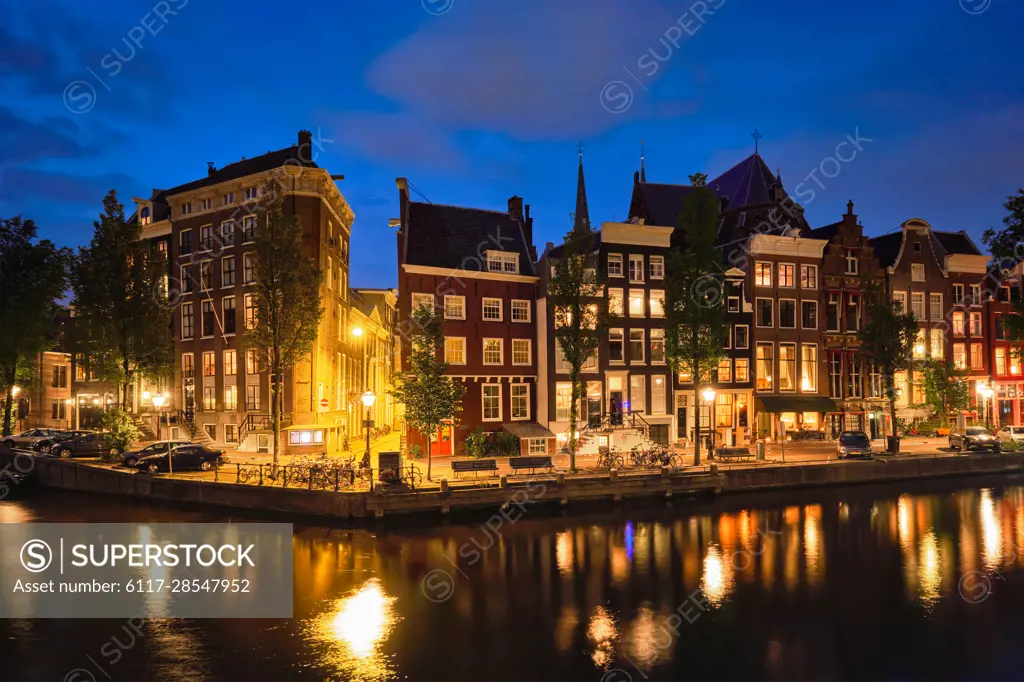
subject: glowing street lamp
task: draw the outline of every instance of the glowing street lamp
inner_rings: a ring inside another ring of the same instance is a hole
[[[706,402],[710,404],[709,417],[710,421],[709,426],[710,442],[708,460],[714,459],[715,439],[715,404],[716,392],[713,387],[709,386],[702,391],[702,396]]]
[[[374,424],[372,412],[372,408],[376,399],[376,394],[372,391],[368,390],[361,396],[361,400],[367,409],[367,417],[364,423],[364,429],[366,433],[366,448],[361,466],[367,469],[370,465],[370,432]]]

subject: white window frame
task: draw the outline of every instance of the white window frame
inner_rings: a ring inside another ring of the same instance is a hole
[[[802,300],[800,303],[800,329],[818,330],[818,323],[818,301],[814,300]],[[815,311],[814,318],[815,322],[815,326],[811,327],[804,326],[803,311],[803,307],[808,304],[813,304]]]
[[[502,422],[502,383],[485,383],[481,385],[481,419],[485,422]],[[487,401],[487,388],[497,388],[497,397],[498,417],[487,417],[486,401]]]
[[[908,297],[907,299],[908,295],[906,291],[892,291],[892,297],[893,303],[898,303],[901,307],[902,312],[906,312],[910,310],[907,303]]]
[[[649,290],[649,296],[648,309],[650,317],[655,318],[665,318],[665,290]],[[656,311],[655,306],[659,307],[661,311]]]
[[[608,331],[609,357],[609,364],[616,365],[624,365],[626,362],[626,345],[625,332],[624,328],[610,328]],[[618,343],[620,347],[620,359],[613,359],[611,351],[614,342],[612,340],[612,334],[618,332],[619,338]]]
[[[516,323],[530,323],[532,320],[532,314],[530,301],[526,299],[512,299],[510,311],[511,317],[511,322]],[[526,319],[516,319],[516,304],[525,304],[520,306],[520,310],[525,310],[526,315]]]
[[[816,393],[818,388],[820,359],[818,352],[818,344],[812,343],[801,343],[798,351],[797,362],[799,370],[798,375],[798,383],[799,387],[797,392],[804,393]],[[814,348],[814,359],[812,365],[814,369],[814,384],[806,388],[804,386],[805,373],[804,358],[804,348]]]
[[[958,305],[962,303],[965,297],[966,293],[966,289],[964,284],[960,283],[955,283],[952,285],[953,297],[953,304]]]
[[[466,346],[466,337],[450,337],[446,336],[444,339],[444,358],[445,362],[451,365],[457,365],[461,366],[466,364],[467,357]],[[457,341],[461,343],[461,361],[457,362],[449,360],[449,342]]]
[[[625,293],[623,289],[619,288],[608,288],[608,307],[609,315],[617,317],[625,317]],[[612,303],[616,299],[618,302],[617,309],[613,308]]]
[[[466,297],[458,295],[444,295],[444,319],[449,320],[466,320]],[[460,308],[461,314],[455,313],[449,315],[449,302],[455,303],[459,304]]]
[[[745,331],[745,345],[740,346],[736,340],[735,347],[736,350],[749,350],[750,338],[749,325],[744,324],[742,325],[734,325],[734,338],[738,339],[738,335],[735,333],[739,328],[743,328]]]
[[[503,298],[485,297],[481,301],[481,318],[483,321],[496,322],[503,322]],[[488,317],[486,314],[488,303],[492,303],[497,302],[498,306],[498,318]]]
[[[547,439],[543,438],[529,438],[528,451],[530,455],[540,455],[547,454],[548,451],[547,446]]]
[[[226,256],[221,259],[221,275],[222,289],[234,288],[237,283],[237,269],[232,268],[232,284],[225,284],[227,271],[225,266],[230,262],[234,267],[234,256]]]
[[[532,340],[527,338],[511,338],[512,360],[512,366],[528,366],[532,365]],[[516,362],[516,347],[517,343],[526,343],[526,348],[527,362]]]
[[[780,304],[778,308],[778,329],[798,329],[800,326],[800,309],[797,305],[797,299],[782,298],[777,299]],[[793,308],[794,312],[793,319],[794,323],[793,326],[782,326],[781,303],[784,302],[793,302]]]
[[[719,383],[733,383],[733,372],[732,370],[733,364],[731,356],[725,358],[721,358],[716,369],[716,378]],[[723,362],[727,367],[727,375],[723,378],[722,369]]]
[[[740,296],[727,296],[727,313],[740,313]]]
[[[529,383],[521,382],[519,383],[510,383],[510,421],[528,421],[531,417],[531,392]],[[517,417],[515,413],[515,398],[514,393],[517,388],[526,388],[525,398],[526,412],[525,416],[521,416]]]
[[[195,333],[196,320],[194,306],[193,302],[185,302],[181,304],[181,326],[182,340],[191,340],[195,338]],[[186,336],[184,323],[186,316],[185,317],[186,306],[190,313],[189,317],[191,321],[190,323],[191,333]]]
[[[665,263],[664,256],[658,255],[651,255],[649,257],[650,279],[655,280],[663,280],[665,273]],[[656,263],[658,272],[655,275],[656,271],[655,267]]]
[[[755,261],[754,266],[754,286],[768,288],[772,287],[774,279],[774,270],[773,263],[769,261]],[[767,266],[768,272],[768,283],[766,284],[758,281],[761,276],[758,270],[759,266]]]
[[[925,282],[926,280],[925,267],[923,263],[911,263],[911,282]]]
[[[800,288],[810,290],[818,290],[818,267],[814,264],[800,264]],[[809,280],[813,279],[813,283],[804,284],[805,279]],[[805,271],[809,275],[805,277]]]
[[[667,365],[666,344],[664,329],[657,328],[653,328],[649,330],[647,342],[651,350],[649,351],[650,360],[650,364],[655,365]],[[662,349],[662,360],[655,360],[653,350],[653,340],[656,338],[660,338]],[[655,337],[655,333],[660,333],[660,337]]]
[[[234,295],[221,298],[221,315],[220,324],[223,337],[231,337],[236,335],[238,326],[237,323],[237,306],[236,297]],[[233,303],[231,309],[234,320],[235,332],[227,332],[227,302]]]
[[[631,284],[632,283],[643,283],[645,280],[644,260],[645,262],[644,255],[637,255],[629,254],[627,262],[627,270],[626,274]],[[639,273],[639,279],[635,279],[629,272]],[[635,262],[639,265],[636,268],[632,267]]]
[[[485,252],[487,272],[510,274],[519,274],[519,254],[516,252],[509,252],[489,250]]]
[[[629,333],[629,338],[627,341],[627,347],[630,365],[642,365],[646,364],[647,354],[645,329],[630,328]],[[641,346],[641,357],[638,361],[632,357],[631,347],[633,342],[633,336],[634,332],[639,332],[641,339],[640,348]]]
[[[944,317],[943,293],[929,292],[928,301],[929,310],[928,311],[930,320],[935,321],[941,321]],[[937,305],[932,304],[937,301]]]
[[[213,259],[206,259],[199,262],[199,291],[210,291],[214,289],[213,276]],[[208,282],[204,286],[204,269],[208,270]]]
[[[415,313],[419,308],[424,307],[428,308],[432,314],[435,312],[435,297],[433,293],[415,292],[411,294],[411,312]]]
[[[774,307],[775,298],[759,297],[755,299],[754,316],[755,328],[761,328],[770,329],[775,327],[775,305]],[[761,300],[768,301],[771,305],[772,317],[771,324],[767,325],[761,325],[759,317],[758,302],[763,301]]]
[[[607,265],[606,267],[608,276],[611,277],[621,278],[625,277],[624,263],[623,254],[619,253],[613,254],[609,253],[607,257]],[[618,272],[612,272],[612,263],[616,263]]]
[[[634,318],[643,318],[647,316],[645,293],[645,289],[629,289],[628,299],[626,303],[628,308],[629,317]],[[639,294],[639,298],[641,309],[639,313],[634,313],[632,303],[635,299],[635,294]]]
[[[222,361],[224,369],[224,376],[237,376],[237,349],[224,349],[222,356]],[[229,357],[232,360],[229,362]],[[229,372],[230,369],[234,370]]]
[[[797,288],[799,270],[796,263],[778,263],[778,269],[777,280],[779,288]],[[783,284],[782,277],[783,267],[787,266],[792,268],[792,284],[788,285]]]
[[[505,339],[499,338],[484,338],[481,340],[482,360],[482,364],[486,366],[504,366],[503,341]],[[488,341],[498,341],[499,358],[499,362],[489,362],[487,359],[487,354],[486,349]]]
[[[845,263],[844,268],[844,274],[849,275],[859,275],[859,258],[855,250],[851,249],[847,249],[844,254]]]

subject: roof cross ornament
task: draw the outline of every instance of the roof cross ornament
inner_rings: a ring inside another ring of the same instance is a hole
[[[755,141],[755,153],[759,153],[759,141],[764,137],[760,134],[758,129],[755,129],[751,136]]]

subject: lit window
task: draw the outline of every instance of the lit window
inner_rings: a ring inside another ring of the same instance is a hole
[[[642,317],[645,315],[644,306],[644,291],[635,289],[630,291],[629,296],[629,313],[631,317]]]
[[[484,298],[482,302],[482,310],[483,320],[488,321],[502,321],[502,299],[498,298]]]
[[[749,362],[748,358],[735,358],[735,381],[738,382],[744,383],[749,381]]]
[[[216,375],[216,366],[215,362],[216,358],[216,354],[212,351],[202,353],[203,367],[203,377],[212,377]]]
[[[540,438],[529,440],[529,452],[531,455],[540,454],[545,454],[547,451],[547,444],[546,439]]]
[[[501,421],[501,384],[482,384],[482,415],[483,421]]]
[[[501,272],[514,274],[519,272],[519,257],[518,253],[509,253],[492,251],[488,251],[486,254],[488,272]]]
[[[446,337],[444,341],[445,355],[445,362],[449,364],[458,365],[464,365],[466,361],[465,356],[465,338]]]
[[[956,336],[963,336],[965,333],[965,319],[963,311],[954,311],[952,316],[953,328],[953,334]]]
[[[237,407],[238,389],[236,385],[226,385],[224,388],[224,409],[228,411],[235,411]]]
[[[237,351],[233,349],[224,350],[223,358],[224,366],[224,374],[227,376],[234,376],[237,372]]]
[[[755,262],[755,286],[769,287],[772,286],[772,264],[763,262]]]
[[[465,296],[446,295],[444,298],[444,315],[445,319],[461,320],[465,319]]]
[[[665,346],[664,329],[650,329],[650,344],[651,362],[657,364],[661,364],[665,363]]]
[[[801,346],[801,391],[813,393],[817,391],[817,378],[818,374],[817,359],[817,346],[805,344]]]
[[[930,332],[930,343],[931,349],[930,354],[933,359],[942,359],[944,356],[944,336],[941,329],[932,329]]]
[[[512,365],[530,365],[532,360],[531,343],[531,339],[512,339]]]
[[[665,292],[661,290],[651,290],[649,302],[651,317],[664,317],[665,313],[664,308],[664,304]]]
[[[651,279],[664,279],[664,256],[650,256],[649,260],[650,268],[650,273]]]
[[[779,287],[795,287],[795,264],[779,264]]]
[[[796,348],[795,344],[779,344],[779,374],[778,387],[780,391],[794,391],[796,386]]]
[[[502,351],[503,339],[483,339],[483,364],[488,365],[499,365],[503,364]]]
[[[953,360],[954,366],[960,369],[964,369],[967,367],[966,350],[966,345],[962,343],[953,344]]]
[[[432,313],[434,309],[434,298],[433,294],[425,293],[413,293],[412,296],[411,310],[414,312],[421,309],[426,309]]]
[[[815,290],[818,288],[817,281],[817,266],[803,264],[800,266],[801,272],[801,288]]]
[[[995,373],[998,375],[1004,375],[1007,373],[1006,358],[1006,349],[1001,347],[995,348]]]
[[[622,289],[608,289],[608,297],[609,315],[618,316],[623,316],[623,306],[624,294]]]
[[[724,358],[719,360],[717,370],[717,378],[720,383],[732,383],[732,362],[730,358]]]
[[[977,343],[971,343],[971,369],[982,369],[984,364],[983,357],[983,344]]]
[[[511,318],[513,322],[530,322],[531,318],[530,307],[530,302],[527,300],[521,300],[513,299],[511,302],[511,310],[512,316]]]
[[[757,389],[770,391],[772,388],[774,360],[773,345],[770,343],[758,343],[756,347],[756,365]]]
[[[530,397],[530,385],[523,383],[510,385],[511,419],[516,420],[525,420],[530,418],[530,411],[529,407]]]
[[[258,384],[246,386],[246,411],[256,411],[260,409],[260,388]]]

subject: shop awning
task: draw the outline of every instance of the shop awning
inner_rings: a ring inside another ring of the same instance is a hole
[[[822,396],[768,396],[755,398],[755,410],[776,414],[787,412],[804,412],[823,413],[836,412],[837,408],[833,399]]]

